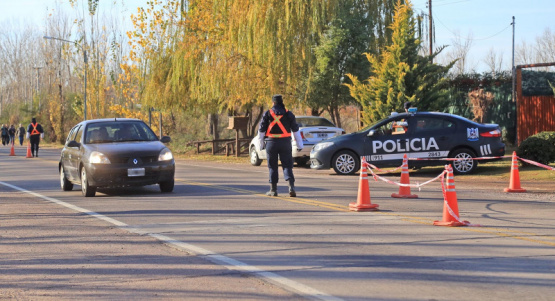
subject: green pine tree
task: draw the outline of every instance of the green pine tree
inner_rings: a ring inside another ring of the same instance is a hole
[[[410,1],[405,4],[398,0],[391,28],[393,32],[390,46],[386,46],[379,55],[365,54],[370,64],[370,71],[371,75],[367,80],[361,81],[354,75],[347,74],[353,84],[346,84],[352,96],[359,102],[363,109],[362,120],[367,124],[373,123],[390,115],[392,111],[402,112],[404,102],[410,101],[421,110],[441,110],[445,107],[447,82],[446,75],[454,62],[446,66],[437,65],[432,63],[433,58],[439,54],[443,48],[438,49],[432,56],[423,56],[418,54],[421,46],[421,41],[417,36],[417,26]]]

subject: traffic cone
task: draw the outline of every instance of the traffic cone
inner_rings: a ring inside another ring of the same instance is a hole
[[[513,151],[512,159],[512,163],[510,179],[510,183],[509,187],[504,189],[504,192],[526,192],[526,189],[521,188],[520,181],[519,173],[518,162],[517,156],[515,151]]]
[[[466,226],[471,223],[467,221],[460,221],[459,215],[457,199],[454,182],[454,178],[452,166],[448,164],[447,171],[446,185],[444,193],[444,198],[443,221],[434,221],[433,225],[440,226],[449,226],[453,227],[460,226]]]
[[[12,142],[11,148],[9,156],[15,156],[14,143]]]
[[[375,204],[371,204],[369,187],[367,171],[367,166],[366,161],[364,157],[362,157],[360,177],[359,180],[359,185],[357,201],[356,203],[350,203],[348,208],[352,211],[376,211],[379,205]]]
[[[26,158],[31,158],[33,157],[31,152],[30,143],[30,141],[28,144]]]
[[[403,184],[410,184],[409,174],[408,167],[408,158],[406,154],[405,154],[403,158],[402,168],[401,175],[400,183]],[[411,190],[409,186],[399,186],[399,193],[394,193],[390,196],[396,198],[418,198],[418,195],[411,194]]]

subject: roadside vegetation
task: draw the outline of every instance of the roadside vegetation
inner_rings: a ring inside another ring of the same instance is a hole
[[[27,124],[33,115],[45,126],[46,141],[62,144],[72,126],[84,118],[85,93],[88,119],[120,117],[139,118],[151,124],[155,132],[173,137],[172,148],[176,153],[189,154],[193,152],[191,141],[234,138],[235,131],[227,129],[229,116],[248,116],[249,128],[240,132],[240,137],[253,137],[263,112],[269,107],[271,94],[283,94],[287,107],[299,115],[325,116],[348,132],[352,132],[395,111],[400,112],[405,101],[412,101],[422,110],[446,111],[487,123],[492,122],[502,125],[505,141],[514,142],[515,107],[511,97],[511,76],[493,49],[484,58],[491,70],[483,74],[476,74],[466,57],[471,46],[462,39],[435,49],[430,56],[425,42],[431,34],[426,31],[427,16],[422,12],[415,12],[409,0],[304,0],[300,1],[210,0],[152,0],[144,7],[132,8],[132,30],[122,31],[128,21],[122,5],[126,0],[115,1],[112,10],[100,11],[99,0],[67,0],[74,7],[70,12],[54,6],[48,13],[41,26],[12,22],[0,24],[0,123]],[[543,37],[538,37],[536,45],[518,45],[516,55],[517,64],[555,61],[553,44],[545,43],[554,39],[555,35],[547,29]],[[555,82],[553,73],[524,76],[524,82]],[[54,37],[72,42],[43,38]]]

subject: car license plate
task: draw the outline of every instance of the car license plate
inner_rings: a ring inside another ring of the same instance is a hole
[[[317,133],[317,137],[320,138],[327,138],[328,134],[327,136],[327,133]]]
[[[129,169],[128,170],[128,177],[132,177],[143,176],[145,175],[145,168],[131,168]]]

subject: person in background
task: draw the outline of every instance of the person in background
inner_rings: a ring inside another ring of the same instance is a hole
[[[6,125],[2,123],[1,132],[2,145],[7,145],[8,143],[9,138],[8,129]]]
[[[8,131],[9,137],[9,143],[11,144],[15,144],[15,138],[16,130],[13,124],[12,124],[9,129]]]
[[[29,138],[31,147],[31,152],[33,157],[38,157],[38,153],[40,141],[43,136],[44,131],[43,130],[42,126],[38,123],[37,124],[36,118],[33,117],[32,120],[27,129],[27,137]]]
[[[17,133],[17,134],[19,137],[20,146],[22,146],[26,131],[24,127],[23,127],[21,123],[20,122],[19,127]]]
[[[271,185],[270,191],[265,194],[269,196],[277,196],[278,170],[278,156],[281,162],[285,180],[289,183],[289,197],[296,197],[296,193],[294,185],[295,179],[293,173],[293,168],[292,147],[291,138],[292,134],[296,141],[297,148],[301,151],[303,143],[294,114],[286,109],[283,103],[283,99],[281,95],[275,95],[272,97],[273,103],[273,107],[269,110],[265,112],[259,126],[259,137],[261,149],[266,148],[267,160],[269,171],[269,181]]]
[[[408,101],[404,103],[404,108],[406,113],[408,113],[409,108],[412,107],[412,102]]]

